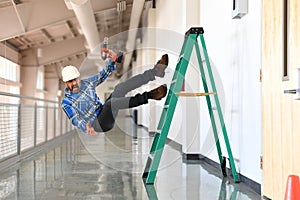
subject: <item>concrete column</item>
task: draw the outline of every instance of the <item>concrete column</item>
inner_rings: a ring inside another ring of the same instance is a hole
[[[149,132],[155,132],[157,127],[157,125],[159,118],[160,117],[156,115],[159,115],[155,108],[156,108],[156,102],[154,101],[149,101],[149,124],[148,128]],[[156,9],[152,8],[150,8],[148,14],[148,27],[151,29],[156,27]],[[147,45],[148,47],[152,47],[155,46],[156,36],[154,33],[155,32],[150,30],[148,31],[147,40]],[[151,49],[147,51],[148,57],[147,55],[148,60],[146,60],[146,63],[155,63],[156,61],[156,51]],[[153,86],[151,86],[155,84],[150,84],[150,88],[153,88]],[[148,33],[151,32],[150,34]]]
[[[188,155],[185,157],[187,158],[191,157],[188,154],[200,154],[200,97],[191,97],[186,99],[186,122],[185,131],[182,136],[183,141],[182,142],[182,149],[183,153]],[[200,75],[197,60],[195,53],[193,53],[191,57],[190,64],[187,71],[185,78],[185,90],[191,92],[200,92],[200,80],[201,82]],[[187,0],[186,3],[186,30],[190,29],[190,27],[200,26],[200,0]]]
[[[58,101],[61,102],[63,97],[64,97],[64,92],[66,88],[66,84],[62,81],[59,81],[58,86],[59,84],[59,90],[61,90],[61,96],[59,96]]]
[[[23,96],[35,97],[36,95],[37,74],[38,67],[39,67],[38,63],[37,54],[37,50],[35,49],[28,49],[30,50],[22,51],[21,53],[22,57],[21,64],[21,72],[20,81],[22,85],[21,89],[20,90],[20,94]],[[23,98],[22,103],[32,103],[32,100],[28,100],[24,99]]]
[[[59,87],[59,80],[54,78],[46,78],[45,81],[45,89],[47,92],[45,95],[45,99],[49,100],[56,101],[58,91]]]
[[[190,0],[186,1],[186,26],[187,30],[191,27],[193,26],[194,27],[200,26],[200,1],[198,0]]]
[[[142,53],[143,51],[141,47],[141,41],[138,39],[136,43],[137,50],[136,51],[136,61],[134,66],[133,67],[133,76],[137,74],[139,74],[143,73],[144,69],[143,66],[143,62]],[[144,108],[144,106],[140,106],[136,108],[138,112],[137,124],[141,125],[145,125],[145,123],[143,117],[144,113],[142,112],[146,112]],[[145,87],[143,86],[139,88],[138,88],[135,93],[137,92],[139,93],[143,93]]]

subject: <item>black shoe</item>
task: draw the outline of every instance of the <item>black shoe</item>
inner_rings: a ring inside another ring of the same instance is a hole
[[[167,68],[168,64],[168,54],[164,54],[161,58],[159,61],[158,59],[158,61],[154,67],[155,72],[155,76],[162,77],[164,77],[165,73],[165,69]]]
[[[149,92],[148,93],[148,97],[149,99],[160,100],[164,97],[166,96],[167,92],[167,85],[166,84],[159,86],[160,87],[154,89]]]

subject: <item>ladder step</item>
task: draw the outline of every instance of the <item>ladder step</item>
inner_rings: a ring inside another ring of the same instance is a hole
[[[147,156],[152,160],[153,160],[154,154],[154,152],[152,152]]]
[[[148,177],[149,170],[152,162],[152,158],[151,158],[148,156],[147,162],[145,168],[145,170],[143,174],[142,178],[145,179]]]
[[[181,61],[184,55],[185,54],[181,54],[178,59],[177,64],[178,65]]]

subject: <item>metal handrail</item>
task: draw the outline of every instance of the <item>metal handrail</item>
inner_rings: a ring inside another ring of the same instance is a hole
[[[4,92],[0,92],[0,95],[4,96],[15,97],[23,99],[27,99],[32,100],[40,101],[52,103],[57,103],[57,104],[60,102],[56,101],[43,99],[34,97],[24,96],[10,93]]]
[[[58,101],[48,100],[4,92],[0,92],[0,96],[5,96],[15,98],[19,98],[17,103],[5,102],[0,99],[0,136],[1,134],[0,143],[0,166],[12,157],[17,160],[22,158],[22,153],[26,151],[33,151],[43,145],[52,140],[65,134],[73,129],[71,122],[63,112],[58,103]],[[52,103],[54,106],[38,106],[38,102],[43,102]],[[24,99],[33,100],[33,104],[21,103],[20,99]]]

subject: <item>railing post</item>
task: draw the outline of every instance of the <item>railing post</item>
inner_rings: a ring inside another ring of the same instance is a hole
[[[46,132],[46,137],[48,140],[48,134],[51,132],[47,129],[52,127],[50,126],[54,126],[53,133],[55,137],[60,135],[62,131],[62,126],[58,127],[63,121],[58,118],[62,116],[58,102],[59,101],[55,101],[26,96],[22,96],[17,94],[8,93],[0,91],[0,103],[4,105],[9,107],[13,107],[15,115],[9,115],[8,119],[9,120],[9,128],[13,128],[14,132],[14,136],[11,136],[12,132],[4,133],[4,137],[13,137],[14,141],[10,141],[14,143],[13,150],[7,148],[7,151],[13,151],[14,156],[20,156],[25,148],[35,148],[39,141],[39,123],[38,108],[39,102],[43,102],[52,103],[57,107],[54,110],[54,114],[53,118],[47,115],[51,113],[49,111],[49,103],[46,111],[47,113]],[[30,104],[23,104],[22,99],[32,100]],[[16,103],[9,98],[19,98],[18,104]],[[2,124],[6,122],[2,122],[0,125],[2,129],[5,128],[6,124]],[[24,134],[30,133],[29,138],[22,138],[28,136],[24,135]],[[47,122],[52,119],[50,118],[54,119],[54,123]],[[5,100],[2,96],[8,97],[9,99]],[[1,160],[9,157],[5,156]],[[17,119],[15,119],[14,116],[17,115]],[[56,132],[56,129],[60,129]],[[1,117],[6,117],[5,115]],[[59,120],[59,122],[55,121]],[[17,124],[13,123],[16,122]]]
[[[37,104],[35,101],[34,108],[34,147],[36,147],[37,141]]]
[[[20,155],[21,153],[21,103],[19,103],[18,108],[18,123],[17,138],[17,155]]]
[[[48,140],[48,103],[46,106],[46,114],[45,112],[46,117],[45,122],[46,122],[45,127],[46,131],[45,129],[45,142],[49,141]]]
[[[53,127],[54,125],[53,130],[53,138],[57,137],[56,136],[56,107],[54,104],[53,111],[53,118],[54,122]]]
[[[62,112],[60,112],[60,135],[62,135]]]

